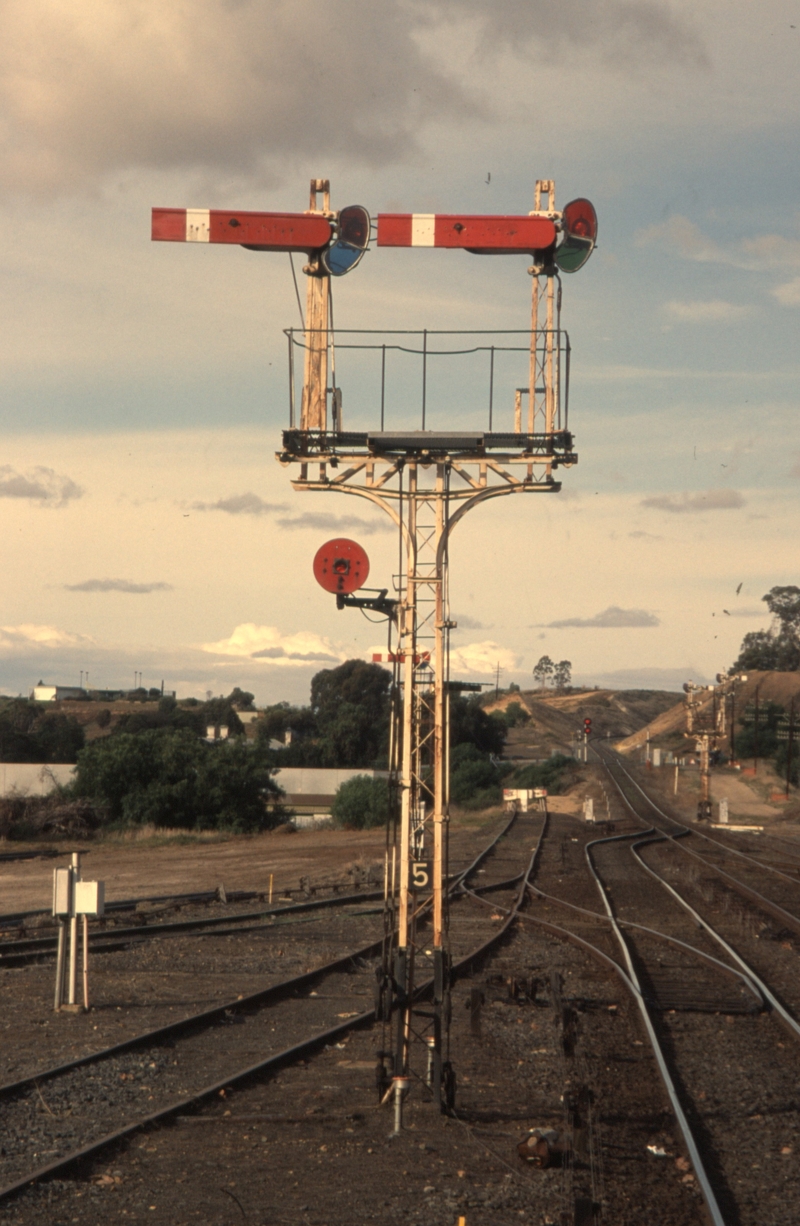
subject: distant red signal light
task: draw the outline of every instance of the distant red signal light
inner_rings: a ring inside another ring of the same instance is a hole
[[[325,543],[316,553],[313,564],[313,569],[315,577],[324,590],[336,594],[349,594],[361,588],[368,578],[370,566],[366,552],[359,544],[346,538],[338,538]]]

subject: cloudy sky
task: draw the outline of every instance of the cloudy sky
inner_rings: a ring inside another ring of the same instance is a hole
[[[761,596],[774,584],[798,583],[800,235],[797,100],[800,95],[800,0],[492,0],[172,0],[3,0],[0,4],[0,513],[0,691],[18,693],[38,681],[132,686],[135,671],[184,695],[250,687],[261,702],[305,698],[312,672],[380,644],[375,628],[354,612],[338,613],[310,576],[314,550],[334,533],[365,539],[376,580],[388,583],[395,561],[395,538],[369,507],[294,492],[274,456],[286,418],[285,328],[298,319],[288,258],[232,248],[149,242],[151,205],[302,210],[310,176],[331,176],[335,206],[360,201],[372,211],[528,212],[535,178],[555,177],[558,203],[587,194],[600,214],[600,243],[587,268],[565,280],[563,320],[573,342],[570,417],[581,459],[556,497],[500,500],[465,518],[451,550],[456,673],[524,682],[541,654],[568,659],[585,682],[674,687],[729,666],[744,632],[766,624]],[[486,260],[459,252],[374,250],[335,290],[339,327],[525,328],[531,291],[525,256]]]

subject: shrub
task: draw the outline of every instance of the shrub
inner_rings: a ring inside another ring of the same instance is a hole
[[[517,701],[510,702],[505,710],[504,715],[506,725],[509,729],[515,727],[519,724],[524,725],[529,722],[530,716],[527,710]]]
[[[331,816],[336,827],[350,829],[365,829],[385,825],[389,819],[390,809],[390,800],[388,782],[385,778],[374,778],[363,775],[358,775],[344,782],[337,791],[331,807]]]
[[[34,839],[39,837],[74,838],[90,838],[102,823],[105,814],[86,799],[67,800],[61,790],[56,790],[48,796],[31,796],[13,792],[0,799],[0,837],[12,839]]]
[[[500,802],[502,798],[499,772],[487,755],[480,752],[473,744],[465,743],[455,746],[451,753],[450,797],[453,802],[467,809],[483,809]]]
[[[546,788],[551,794],[558,794],[566,790],[577,778],[579,766],[574,758],[560,754],[555,754],[545,762],[524,767],[516,772],[510,785],[515,788]]]

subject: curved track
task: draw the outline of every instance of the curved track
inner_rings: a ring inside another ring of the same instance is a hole
[[[689,829],[663,812],[618,763],[611,769],[605,753],[602,761],[632,815],[646,829],[587,842],[585,856],[624,959],[629,989],[634,993],[712,1219],[716,1224],[792,1220],[791,1209],[787,1218],[749,1217],[743,1206],[755,1196],[764,1205],[772,1190],[741,1140],[743,1111],[756,1111],[753,1117],[790,1130],[798,1109],[785,1102],[785,1068],[777,1068],[785,1044],[770,1018],[779,1018],[795,1040],[800,1038],[798,1018],[763,972],[759,973],[720,931],[720,909],[711,924],[666,877],[663,858],[657,869],[652,864],[653,847],[670,856],[671,878],[685,881],[686,873],[676,866],[675,855],[686,851],[750,901],[754,890],[684,844]],[[700,973],[698,959],[708,968],[712,950],[718,966],[728,977],[735,968],[751,988],[750,1007],[727,996],[706,970]],[[606,949],[576,933],[574,923],[560,930],[623,974]],[[534,888],[540,898],[588,917],[592,912]],[[682,930],[681,953],[664,957],[663,940],[673,943]],[[758,907],[783,916],[783,908],[758,895]],[[752,1009],[753,994],[760,996],[771,1013],[760,1015]],[[655,896],[641,873],[659,884]],[[715,1017],[724,1017],[727,1024],[721,1031]],[[620,774],[633,786],[620,786]],[[716,1050],[719,1065],[710,1057]],[[562,926],[549,924],[554,933]]]
[[[6,1146],[6,1184],[0,1191],[0,1200],[14,1195],[37,1180],[60,1172],[145,1127],[185,1111],[229,1087],[270,1073],[344,1037],[352,1028],[371,1024],[375,1010],[370,1004],[374,984],[372,960],[381,948],[381,937],[309,972],[130,1039],[0,1087],[9,1138],[14,1136],[20,1143]],[[227,1059],[218,1029],[247,1021],[249,1044],[271,1051],[265,1058],[242,1065],[240,1049]],[[456,896],[468,878],[482,872],[481,866],[495,853],[515,822],[514,816],[474,860],[453,878],[449,891]],[[503,855],[498,855],[491,882],[480,885],[480,892],[518,887],[515,908],[522,904],[527,876],[524,870],[507,879]],[[59,1153],[64,1139],[76,1136],[70,1103],[90,1112],[89,1130],[97,1134],[87,1144]],[[453,970],[462,974],[504,936],[511,919],[476,948],[461,951]],[[305,1038],[275,1051],[276,1032],[295,1035],[305,1030]],[[161,1097],[161,1104],[143,1114],[135,1109],[143,1091],[148,1091],[148,1102]],[[31,1160],[56,1153],[50,1161],[32,1168]],[[341,1012],[331,1025],[331,1012],[343,1004],[354,1006]],[[214,1066],[219,1071],[213,1083],[203,1080]],[[38,1125],[31,1130],[29,1121],[38,1104]],[[192,1078],[196,1085],[187,1093],[182,1087]],[[417,992],[423,996],[431,985],[422,983]],[[268,1006],[281,1005],[280,1019]],[[127,1116],[122,1126],[108,1126]]]

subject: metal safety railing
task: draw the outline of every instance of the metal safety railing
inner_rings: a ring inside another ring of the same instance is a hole
[[[297,361],[297,351],[322,348],[317,338],[324,336],[327,343],[329,382],[326,392],[333,433],[343,430],[343,390],[346,382],[348,418],[353,410],[374,429],[386,430],[390,417],[393,427],[429,430],[433,413],[458,411],[461,422],[466,412],[477,418],[484,417],[489,431],[504,430],[518,434],[568,430],[570,352],[569,336],[565,329],[519,330],[432,330],[307,329],[285,328],[288,345],[290,429],[297,428],[298,383],[303,379],[304,360]],[[461,387],[447,360],[475,358],[476,362],[462,365]],[[530,387],[532,371],[539,372],[538,385]]]

